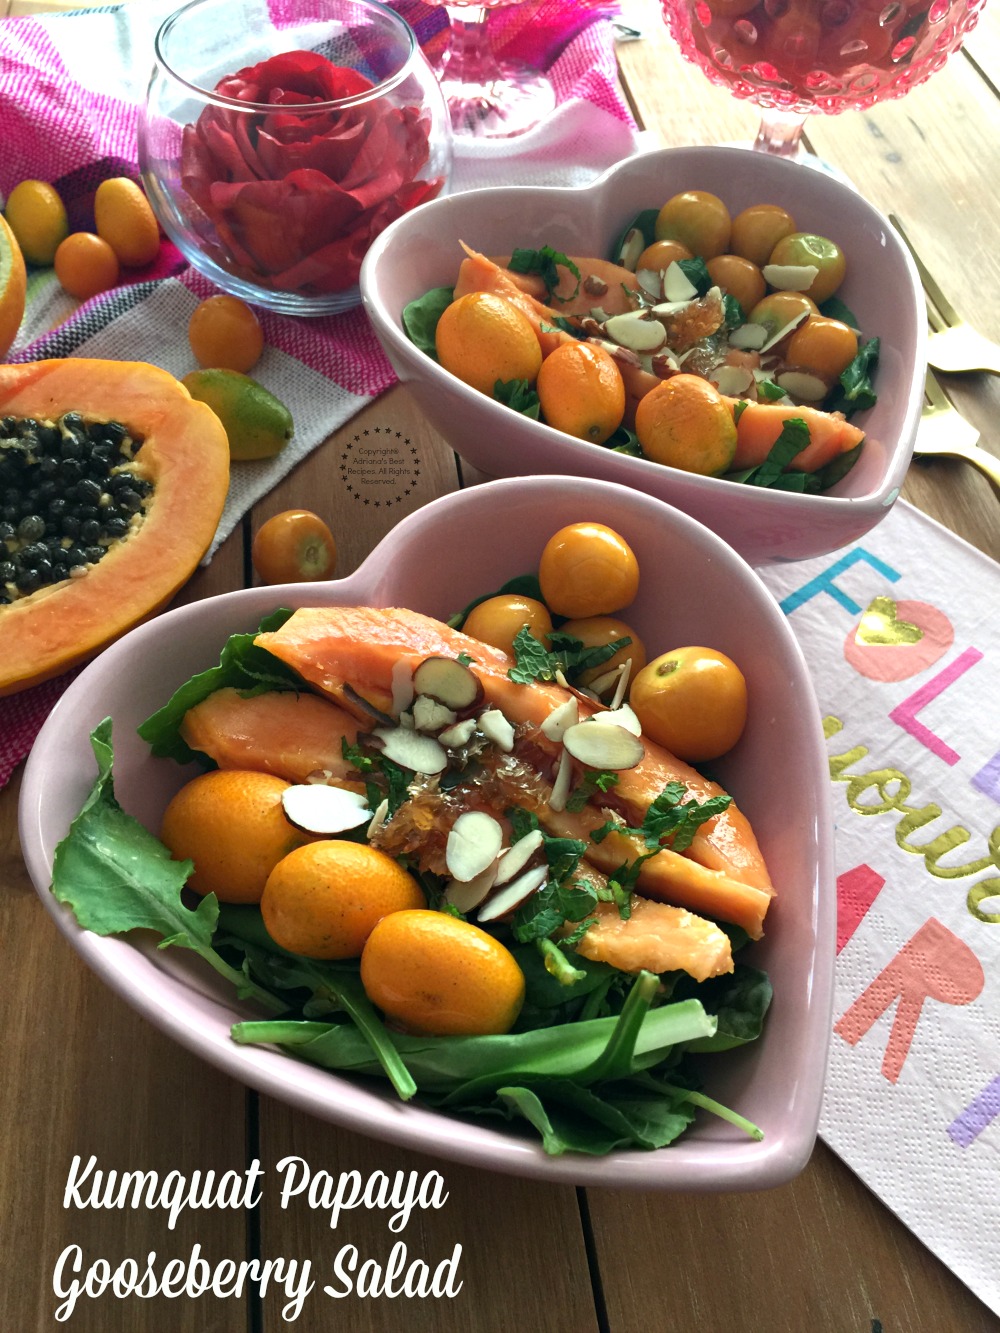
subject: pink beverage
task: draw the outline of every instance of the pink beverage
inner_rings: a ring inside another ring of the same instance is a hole
[[[901,96],[936,72],[959,46],[974,25],[984,0],[826,0],[661,0],[667,26],[685,57],[700,66],[714,82],[727,87],[736,96],[791,113],[831,113],[868,107],[878,101]]]
[[[486,9],[511,7],[525,2],[525,0],[422,0],[425,4],[435,7],[444,7],[460,9],[473,9],[477,8]]]

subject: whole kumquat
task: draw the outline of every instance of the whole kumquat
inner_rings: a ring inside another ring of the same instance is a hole
[[[386,915],[424,907],[426,899],[416,880],[388,854],[367,844],[337,839],[324,839],[299,847],[276,864],[267,879],[261,900],[261,913],[269,935],[285,949],[310,958],[333,960],[359,957],[373,929]]]
[[[462,627],[463,632],[514,656],[513,641],[522,628],[527,628],[534,638],[544,642],[552,629],[551,615],[545,605],[534,598],[513,594],[499,594],[476,605],[468,615]]]
[[[707,476],[720,476],[731,469],[736,449],[737,431],[730,407],[714,385],[698,376],[681,373],[663,381],[641,399],[636,409],[635,430],[644,455],[653,461],[685,471]]]
[[[639,569],[635,554],[624,538],[612,529],[600,523],[580,522],[562,528],[550,538],[542,552],[538,574],[543,599],[553,613],[573,619],[612,614],[629,605],[638,593]]]
[[[18,242],[22,255],[29,263],[40,266],[47,266],[53,263],[56,251],[69,232],[67,213],[59,194],[52,185],[44,181],[31,179],[22,181],[11,190],[4,212],[7,223]]]
[[[282,793],[292,784],[274,775],[252,771],[218,769],[198,776],[182,788],[170,802],[163,816],[160,838],[175,859],[192,861],[195,867],[188,884],[198,894],[214,893],[221,901],[235,903],[258,903],[270,872],[291,851],[309,838],[286,819],[282,804]]]
[[[623,377],[613,358],[604,349],[588,343],[573,341],[559,346],[544,359],[537,377],[537,388],[543,417],[547,424],[577,438],[596,444],[604,444],[622,422],[626,399]]]
[[[59,244],[54,257],[55,272],[60,283],[68,294],[81,300],[85,300],[115,286],[119,277],[119,262],[111,246],[97,235],[86,232],[77,232],[69,235]]]
[[[218,294],[201,301],[192,313],[188,328],[189,343],[196,359],[203,368],[227,370],[247,374],[260,359],[264,346],[264,334],[255,312],[243,301],[230,295]]]
[[[510,301],[490,292],[472,291],[454,301],[445,308],[436,326],[435,343],[438,359],[441,365],[464,382],[492,397],[496,382],[523,380],[534,383],[542,363],[542,355],[537,336],[527,316]]]
[[[509,949],[476,925],[441,912],[413,909],[385,916],[372,931],[361,955],[361,980],[367,995],[390,1019],[412,1032],[434,1035],[488,1035],[508,1032],[522,1010],[525,988],[524,976]]]
[[[121,265],[128,267],[141,267],[149,264],[157,257],[160,247],[159,227],[152,209],[144,193],[138,184],[125,176],[102,181],[95,192],[94,211],[97,234],[111,246]]]
[[[728,656],[711,648],[687,646],[662,654],[649,663],[633,680],[629,701],[641,724],[643,734],[686,762],[697,763],[717,758],[732,748],[742,735],[747,720],[747,686],[742,671]]]

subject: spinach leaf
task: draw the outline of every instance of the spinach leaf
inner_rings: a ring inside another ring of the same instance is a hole
[[[536,574],[522,574],[514,577],[506,582],[496,591],[483,594],[475,598],[459,612],[449,617],[446,623],[453,629],[460,629],[471,612],[475,607],[497,595],[510,594],[529,597],[541,601],[541,590]]]
[[[821,303],[819,307],[820,312],[824,317],[837,320],[856,330],[860,327],[858,319],[851,309],[838,296],[831,296]]]
[[[149,744],[154,756],[171,758],[182,764],[202,757],[185,744],[180,735],[180,726],[187,711],[221,688],[232,687],[247,695],[280,690],[301,690],[302,682],[294,671],[264,649],[256,646],[254,641],[258,633],[275,631],[283,625],[292,614],[291,610],[282,608],[265,617],[256,631],[232,635],[223,648],[218,665],[196,675],[177,689],[166,704],[138,727],[138,735]]]
[[[698,998],[718,1021],[717,1032],[710,1037],[698,1039],[688,1045],[687,1050],[699,1052],[724,1051],[756,1040],[761,1034],[765,1017],[773,996],[772,986],[766,973],[743,963],[737,963],[732,973],[697,983],[683,975],[674,990],[678,998],[696,993]]]
[[[810,441],[809,428],[802,417],[791,417],[784,422],[781,432],[763,462],[752,468],[736,473],[727,474],[727,479],[757,486],[776,487],[791,460],[806,448]]]
[[[437,361],[435,338],[437,324],[444,310],[454,300],[454,287],[440,287],[431,290],[407,304],[402,311],[401,319],[405,333],[420,350]]]
[[[699,297],[704,296],[713,285],[705,260],[698,255],[692,258],[675,261],[690,283],[694,286]]]
[[[536,391],[527,380],[502,381],[498,379],[494,384],[493,395],[496,400],[531,419],[538,420],[540,415],[540,399]]]
[[[876,336],[861,343],[857,354],[841,375],[837,386],[824,405],[827,411],[841,411],[848,419],[853,413],[873,407],[877,399],[871,379],[877,365],[881,341]]]
[[[644,457],[636,432],[621,424],[605,443],[605,446],[613,451],[625,454],[634,457]]]
[[[70,906],[80,926],[100,936],[123,934],[136,930],[151,930],[162,937],[159,947],[175,946],[191,950],[232,983],[240,997],[253,999],[272,1012],[281,1012],[288,1006],[226,962],[211,944],[218,916],[218,903],[214,894],[204,896],[193,910],[184,905],[180,894],[193,868],[190,861],[174,861],[166,847],[137,820],[123,811],[116,799],[113,782],[112,723],[107,717],[92,731],[91,740],[99,775],[84,805],[55,851],[52,890],[57,900]]]

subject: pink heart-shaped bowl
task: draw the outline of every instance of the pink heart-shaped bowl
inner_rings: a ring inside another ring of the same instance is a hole
[[[646,494],[595,480],[536,478],[491,482],[435,501],[398,524],[356,572],[342,581],[236,591],[170,611],[129,633],[90,664],[67,690],[49,717],[28,760],[20,806],[20,832],[27,866],[38,893],[70,944],[107,983],[163,1031],[231,1076],[321,1118],[392,1143],[491,1169],[567,1183],[693,1190],[757,1189],[786,1181],[805,1165],[814,1142],[824,1079],[832,997],[835,921],[831,802],[819,710],[803,656],[778,606],[747,564],[705,527]],[[761,1040],[740,1050],[705,1058],[705,1090],[763,1127],[764,1141],[755,1143],[727,1124],[703,1115],[674,1146],[654,1152],[620,1151],[603,1158],[546,1156],[540,1145],[484,1121],[462,1120],[395,1099],[389,1087],[335,1075],[269,1048],[237,1045],[230,1039],[230,1024],[254,1015],[195,955],[135,937],[101,937],[83,930],[50,892],[53,855],[96,778],[88,734],[106,716],[113,718],[116,793],[126,809],[155,831],[169,798],[195,771],[152,756],[135,731],[191,675],[214,664],[229,634],[254,630],[263,615],[280,606],[351,604],[406,606],[442,619],[516,575],[533,571],[548,536],[567,523],[583,520],[604,522],[627,538],[642,570],[639,595],[625,615],[652,654],[688,643],[709,644],[734,657],[747,677],[751,707],[746,733],[718,768],[718,776],[751,820],[778,890],[764,939],[751,947],[748,960],[770,972],[775,996]]]
[[[422,206],[386,229],[368,252],[360,280],[364,302],[386,354],[434,426],[460,455],[489,476],[556,474],[616,481],[666,501],[712,528],[753,565],[796,560],[827,553],[859,538],[885,516],[900,491],[909,463],[923,400],[925,318],[919,283],[912,260],[887,219],[844,182],[800,164],[739,148],[697,147],[656,151],[626,159],[585,189],[498,187],[457,194]],[[406,304],[433,288],[454,285],[462,255],[460,241],[487,255],[510,254],[513,248],[550,246],[569,255],[608,257],[617,238],[641,210],[660,207],[674,193],[697,188],[722,197],[732,215],[755,203],[780,204],[802,229],[835,239],[847,257],[847,276],[838,294],[854,313],[865,336],[880,336],[880,359],[875,378],[878,404],[852,419],[867,432],[862,454],[850,473],[826,494],[808,495],[751,486],[685,472],[578,440],[514,411],[461,382],[413,344],[403,330],[401,315]]]

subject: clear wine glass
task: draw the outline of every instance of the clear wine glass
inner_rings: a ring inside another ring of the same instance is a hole
[[[727,87],[735,96],[755,101],[762,109],[762,123],[753,147],[779,156],[802,157],[801,134],[807,115],[870,108],[874,103],[902,96],[933,75],[960,46],[976,22],[984,0],[660,0],[667,26],[685,58],[697,64],[714,83]]]
[[[446,9],[449,21],[450,43],[441,63],[439,78],[451,115],[453,131],[456,135],[483,138],[504,138],[521,134],[537,125],[555,107],[555,93],[551,82],[543,72],[513,61],[500,61],[493,51],[488,30],[489,10],[525,2],[521,0],[487,0],[483,3],[471,3],[466,0],[424,0],[428,4]]]

